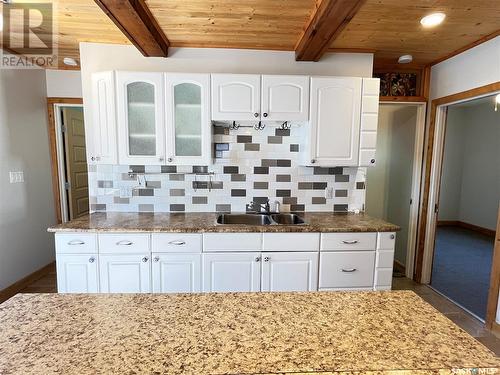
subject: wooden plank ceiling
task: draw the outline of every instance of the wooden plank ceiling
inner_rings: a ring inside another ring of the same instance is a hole
[[[497,31],[500,27],[500,0],[477,0],[473,2],[462,0],[366,0],[356,15],[331,43],[330,50],[345,50],[374,51],[376,64],[380,66],[395,62],[398,56],[409,53],[414,56],[416,66],[423,66],[446,56],[454,51]],[[293,51],[313,16],[321,0],[145,0],[148,6],[173,47],[208,47],[257,49]],[[78,58],[78,43],[83,41],[109,43],[129,44],[128,40],[93,0],[54,0],[58,30],[59,56]],[[433,29],[423,29],[419,22],[421,17],[433,11],[444,11],[448,16],[443,24]]]

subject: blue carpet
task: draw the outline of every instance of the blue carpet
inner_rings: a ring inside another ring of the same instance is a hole
[[[453,226],[437,227],[436,242],[432,272],[431,286],[446,296],[464,307],[483,319],[485,319],[494,244],[494,238],[486,236],[470,230]]]

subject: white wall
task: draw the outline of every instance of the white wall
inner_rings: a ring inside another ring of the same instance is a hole
[[[373,65],[373,54],[331,53],[324,56],[320,62],[296,62],[294,52],[203,48],[169,48],[169,58],[144,57],[133,45],[127,45],[88,43],[80,43],[80,55],[83,101],[85,106],[85,116],[87,125],[92,118],[90,108],[85,105],[90,99],[90,88],[91,73],[110,70],[154,71],[175,72],[236,73],[330,75],[372,77]]]
[[[46,75],[47,97],[82,98],[82,84],[80,71],[70,70],[56,70],[46,69]]]
[[[462,107],[449,106],[448,113],[443,168],[443,174],[441,187],[439,220],[456,220],[495,230],[500,199],[500,112],[494,112],[493,98],[487,101],[477,105]]]
[[[430,95],[430,100],[435,99],[500,81],[500,36],[497,37],[433,66],[431,70]]]
[[[55,223],[55,217],[52,191],[47,126],[45,70],[0,70],[0,240],[0,290],[8,286],[54,260],[53,235],[47,233],[47,228]],[[24,171],[25,183],[9,184],[9,171]]]

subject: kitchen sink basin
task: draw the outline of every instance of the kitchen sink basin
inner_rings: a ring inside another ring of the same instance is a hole
[[[272,220],[278,224],[283,225],[296,225],[303,224],[305,223],[303,219],[299,216],[295,214],[272,214],[271,216]]]
[[[218,216],[217,221],[218,224],[229,224],[250,225],[269,225],[273,223],[268,215],[254,214],[222,214]]]
[[[220,214],[217,218],[217,224],[252,225],[299,225],[305,223],[303,219],[299,216],[295,214],[285,214]]]

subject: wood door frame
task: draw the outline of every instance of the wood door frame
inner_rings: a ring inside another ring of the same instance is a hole
[[[380,106],[387,104],[412,106],[416,107],[417,111],[414,146],[411,194],[411,198],[414,203],[410,206],[407,248],[405,270],[405,274],[407,278],[413,279],[414,274],[418,231],[419,209],[419,204],[421,196],[420,188],[422,183],[422,168],[425,132],[427,103],[424,101],[417,100],[415,101],[384,101],[380,103]]]
[[[420,210],[420,221],[418,235],[415,275],[415,280],[421,283],[428,284],[430,281],[435,242],[435,233],[437,218],[435,207],[439,207],[439,197],[444,146],[446,119],[448,106],[500,93],[500,81],[494,83],[432,100],[429,126],[426,137],[425,161],[424,168],[425,172],[422,187],[422,198]],[[494,323],[497,305],[498,301],[500,277],[494,275],[493,271],[500,274],[500,251],[498,241],[498,226],[497,228],[497,239],[495,247],[495,254],[492,265],[492,277],[490,285],[488,303],[488,310],[486,318],[486,326],[490,328]]]
[[[83,106],[83,98],[71,98],[51,97],[47,97],[48,128],[49,150],[51,163],[52,185],[54,200],[54,208],[55,210],[57,223],[62,223],[63,219],[62,204],[62,190],[60,184],[60,157],[58,135],[57,126],[58,128],[58,115],[56,109],[59,106],[64,105]]]
[[[485,322],[486,328],[500,333],[500,324],[496,322],[496,317],[499,300],[500,286],[500,206],[499,204],[496,232],[494,252],[492,261],[492,265],[490,281],[490,287],[488,295],[488,302]]]

